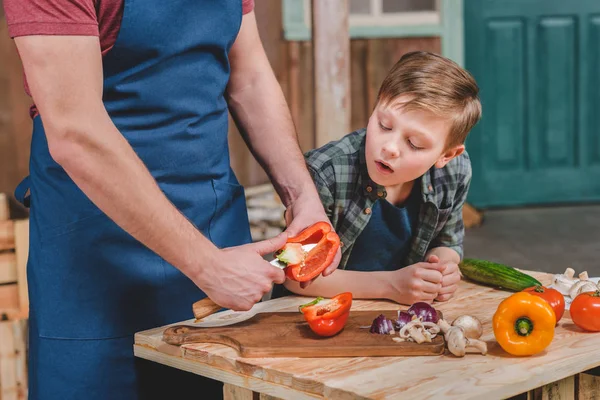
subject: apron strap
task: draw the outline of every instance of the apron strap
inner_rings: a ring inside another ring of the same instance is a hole
[[[27,194],[28,191],[30,191],[30,176],[25,177],[17,186],[15,190],[14,194],[17,200],[26,207],[30,207],[30,194]]]

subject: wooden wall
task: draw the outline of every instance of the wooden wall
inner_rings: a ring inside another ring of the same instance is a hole
[[[255,11],[262,41],[270,61],[288,102],[297,130],[301,147],[305,152],[315,145],[314,130],[312,47],[310,42],[288,42],[283,39],[282,0],[262,0],[257,2]],[[21,64],[13,41],[9,38],[0,0],[0,192],[12,193],[21,178],[27,175],[31,129],[31,122],[28,111],[31,100],[24,92]],[[360,39],[351,41],[351,130],[365,127],[380,84],[388,70],[403,53],[414,50],[424,50],[440,52],[440,40],[436,38],[406,38],[402,39]],[[231,163],[241,183],[246,186],[268,182],[266,175],[247,149],[232,121],[229,136],[230,136]],[[338,132],[339,138],[349,132]]]
[[[22,67],[13,41],[9,38],[1,0],[0,1],[0,192],[11,193],[22,178],[28,174],[29,151],[31,136],[32,122],[29,116],[29,108],[32,100],[24,93]],[[16,206],[13,200],[12,204],[14,218],[23,216],[23,209]]]
[[[283,39],[282,8],[281,0],[262,0],[256,3],[255,11],[262,41],[272,66],[285,94],[298,134],[300,145],[304,152],[311,149],[315,146],[313,96],[314,88],[312,47],[311,42],[288,42]],[[440,38],[401,38],[397,39],[351,39],[351,131],[366,126],[381,83],[390,68],[406,51],[423,50],[441,53]],[[232,159],[232,166],[241,183],[246,186],[254,185],[268,182],[266,175],[248,151],[233,123],[230,128],[230,147]],[[336,136],[340,137],[349,132],[339,132]]]

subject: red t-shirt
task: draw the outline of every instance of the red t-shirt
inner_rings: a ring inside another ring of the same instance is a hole
[[[102,55],[106,54],[114,45],[120,28],[123,11],[124,0],[3,0],[9,35],[13,38],[18,36],[41,35],[68,35],[99,36]],[[254,8],[254,0],[242,0],[243,15],[251,12]],[[30,95],[29,88],[25,79],[25,91]],[[32,108],[32,116],[36,110]]]

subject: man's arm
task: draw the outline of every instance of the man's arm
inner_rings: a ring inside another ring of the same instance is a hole
[[[23,36],[15,39],[29,83],[32,95],[42,117],[52,158],[63,167],[66,172],[91,201],[126,231],[184,273],[220,305],[240,309],[248,309],[273,280],[283,280],[282,273],[263,260],[253,259],[257,266],[249,277],[244,277],[235,254],[219,250],[194,227],[170,202],[162,192],[145,166],[111,120],[102,102],[103,78],[100,47],[97,36]],[[250,253],[269,250],[264,247],[252,248]],[[249,283],[243,289],[239,283],[245,281]],[[243,298],[245,290],[247,298]]]
[[[304,158],[299,146],[291,115],[280,86],[276,79],[265,53],[258,33],[254,11],[243,16],[240,32],[229,54],[231,66],[231,74],[227,92],[230,109],[241,133],[253,154],[269,176],[277,192],[288,210],[289,223],[287,231],[290,235],[295,235],[308,226],[319,221],[328,221],[314,184],[306,167]],[[336,269],[342,256],[339,250],[335,259],[322,275],[326,276]]]

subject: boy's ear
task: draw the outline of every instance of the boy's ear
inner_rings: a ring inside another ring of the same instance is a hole
[[[460,144],[462,145],[458,145],[446,150],[438,160],[436,161],[435,166],[437,168],[442,168],[450,161],[454,158],[457,157],[463,153],[465,149],[465,144]]]

